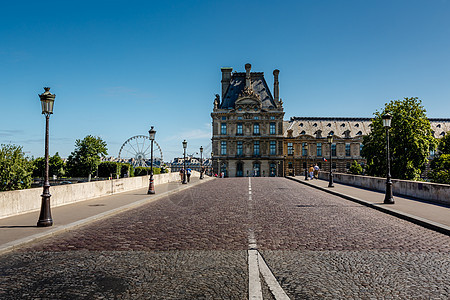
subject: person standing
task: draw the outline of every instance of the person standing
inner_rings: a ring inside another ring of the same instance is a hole
[[[184,169],[182,168],[179,173],[181,181],[182,183],[183,181],[184,173]]]
[[[320,171],[319,165],[318,167],[317,162],[314,167],[314,178],[317,179],[318,179],[319,169]]]
[[[192,170],[189,168],[187,170],[187,182],[190,182],[190,179]]]
[[[309,176],[312,181],[314,174],[314,168],[312,164],[309,169]]]

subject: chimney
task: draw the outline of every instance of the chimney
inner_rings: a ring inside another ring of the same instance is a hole
[[[279,100],[279,85],[278,76],[280,71],[277,69],[276,68],[273,72],[274,78],[274,99],[277,103]]]
[[[246,86],[247,88],[251,88],[251,80],[250,76],[251,64],[247,63],[246,65],[245,63],[246,77]]]
[[[221,79],[222,87],[222,99],[224,99],[225,94],[230,84],[231,80],[231,73],[233,69],[229,67],[223,67],[221,68],[222,76],[222,81]]]

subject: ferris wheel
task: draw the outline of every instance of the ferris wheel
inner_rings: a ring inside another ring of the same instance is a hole
[[[137,135],[130,138],[124,142],[119,151],[118,159],[125,159],[129,161],[134,167],[149,167],[151,158],[151,139],[147,136],[141,135]],[[159,145],[156,141],[153,141],[153,160],[163,161],[163,156],[162,151]]]

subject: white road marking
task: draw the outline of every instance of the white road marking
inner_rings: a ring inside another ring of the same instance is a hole
[[[258,253],[258,263],[259,271],[260,271],[272,294],[275,298],[275,299],[280,300],[289,299],[289,298],[280,285],[277,281],[275,277],[265,262],[263,258],[259,252]]]
[[[284,300],[289,298],[280,285],[257,249],[257,244],[253,228],[250,227],[248,233],[249,246],[248,255],[249,277],[249,299],[263,299],[262,294],[261,281],[259,276],[260,272],[276,300]],[[249,220],[253,220],[253,208],[251,186],[251,179],[249,176],[249,191],[248,206]]]
[[[248,254],[249,276],[249,299],[263,299],[262,295],[262,291],[259,272],[258,259],[258,251],[256,250],[248,250]]]

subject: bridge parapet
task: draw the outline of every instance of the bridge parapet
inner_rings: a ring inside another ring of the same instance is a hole
[[[450,185],[415,181],[392,179],[394,195],[399,195],[411,197],[432,202],[450,205]],[[341,173],[333,173],[335,182],[369,189],[384,192],[386,187],[386,178],[356,175]],[[320,172],[319,177],[321,179],[328,180],[329,172]]]

